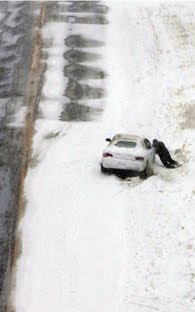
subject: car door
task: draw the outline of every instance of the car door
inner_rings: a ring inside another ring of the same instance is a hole
[[[147,155],[148,163],[150,163],[150,164],[154,162],[155,158],[155,155],[154,148],[150,142],[146,137],[143,142],[143,144],[147,152]]]

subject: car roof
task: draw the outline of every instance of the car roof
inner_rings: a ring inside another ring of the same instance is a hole
[[[117,140],[128,140],[137,141],[141,141],[145,138],[136,135],[122,134],[118,134],[114,136],[112,140],[114,141]]]

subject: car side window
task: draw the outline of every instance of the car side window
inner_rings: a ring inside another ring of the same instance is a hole
[[[151,143],[150,142],[146,137],[144,140],[144,142],[146,149],[151,149],[152,147]]]

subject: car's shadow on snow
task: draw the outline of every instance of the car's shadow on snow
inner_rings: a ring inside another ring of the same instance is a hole
[[[143,174],[138,173],[133,171],[129,171],[117,169],[114,170],[111,170],[113,171],[106,173],[102,173],[105,175],[114,175],[118,178],[122,180],[127,180],[125,179],[131,178],[138,177],[143,180],[149,178]]]
[[[123,180],[128,178],[137,177],[139,176],[139,174],[132,171],[125,171],[119,170],[115,170],[113,173],[114,175]]]

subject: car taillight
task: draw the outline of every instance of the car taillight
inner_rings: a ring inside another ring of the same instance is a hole
[[[113,157],[113,155],[109,153],[104,153],[103,156],[106,157]]]
[[[144,158],[142,157],[135,157],[135,160],[142,161],[144,161]]]

